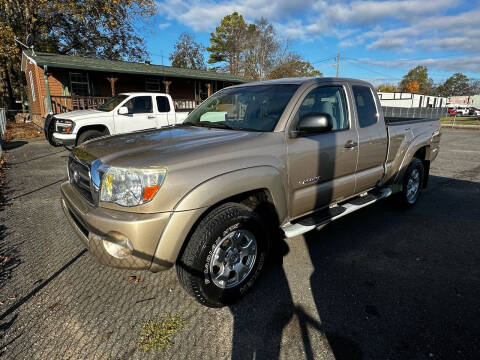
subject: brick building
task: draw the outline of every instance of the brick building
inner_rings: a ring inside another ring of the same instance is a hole
[[[26,76],[31,118],[42,127],[44,117],[51,112],[55,114],[73,110],[95,108],[117,93],[136,91],[162,92],[171,94],[177,109],[193,109],[203,100],[216,91],[228,86],[249,81],[244,78],[223,73],[199,70],[183,69],[146,63],[139,63],[54,54],[24,51],[22,58],[22,70]]]

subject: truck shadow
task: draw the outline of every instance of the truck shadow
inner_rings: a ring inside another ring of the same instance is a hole
[[[393,359],[474,359],[480,352],[480,309],[477,302],[480,297],[480,247],[478,241],[480,211],[475,194],[480,194],[480,183],[441,177],[431,176],[429,186],[415,207],[406,211],[399,211],[391,200],[384,201],[332,223],[322,230],[307,233],[304,237],[314,269],[310,281],[314,301],[321,323],[311,320],[292,300],[292,295],[286,279],[293,274],[286,274],[280,262],[273,262],[257,288],[245,299],[230,309],[234,317],[233,359],[275,359],[288,350],[284,345],[290,335],[285,328],[295,315],[302,322],[325,336],[336,359],[388,358]],[[309,333],[300,326],[305,358],[314,358]],[[289,240],[291,246],[302,238]],[[299,258],[299,267],[304,262]]]

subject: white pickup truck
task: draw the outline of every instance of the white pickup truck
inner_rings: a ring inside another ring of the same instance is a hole
[[[96,109],[82,110],[73,111],[60,114],[47,116],[44,127],[45,135],[50,144],[57,146],[61,145],[70,146],[75,146],[88,140],[102,136],[170,126],[184,122],[189,112],[176,112],[172,98],[169,94],[157,93],[122,93],[113,97]]]

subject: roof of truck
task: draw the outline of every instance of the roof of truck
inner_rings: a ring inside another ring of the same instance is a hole
[[[336,77],[299,77],[297,78],[284,78],[272,80],[260,81],[246,83],[232,86],[233,87],[244,86],[267,85],[273,85],[290,84],[301,85],[305,83],[320,83],[343,82],[356,83],[371,86],[371,84],[365,81],[357,79]]]

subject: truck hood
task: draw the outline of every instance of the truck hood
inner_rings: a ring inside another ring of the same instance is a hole
[[[197,127],[178,127],[156,130],[151,130],[105,137],[84,143],[79,147],[94,158],[98,158],[105,164],[130,167],[169,166],[181,163],[195,161],[200,158],[204,161],[212,156],[232,151],[236,148],[247,149],[249,145],[242,145],[250,139],[258,138],[264,133]]]
[[[55,116],[58,119],[69,119],[76,122],[83,119],[89,119],[93,117],[110,116],[111,116],[111,112],[106,112],[94,109],[89,109],[87,110],[79,110],[62,113]]]

